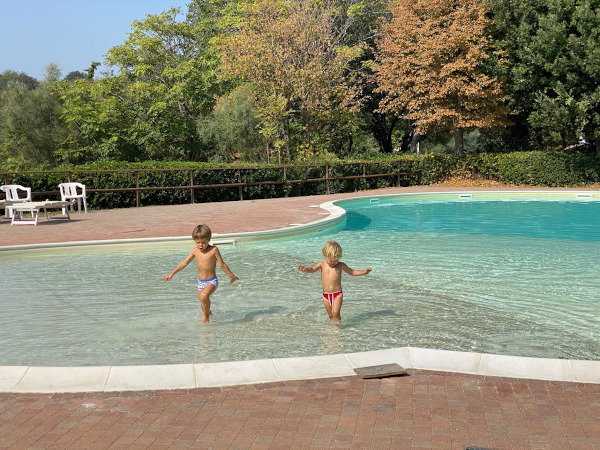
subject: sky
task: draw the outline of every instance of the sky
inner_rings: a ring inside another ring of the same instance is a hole
[[[104,56],[110,48],[124,43],[127,38],[134,20],[144,20],[148,14],[156,14],[174,7],[179,7],[185,11],[187,0],[0,0],[0,73],[9,70],[25,73],[39,80],[43,80],[47,64],[57,63],[64,77],[71,71],[83,71],[91,66],[92,61],[104,62]],[[97,74],[107,69],[104,65],[97,69]]]

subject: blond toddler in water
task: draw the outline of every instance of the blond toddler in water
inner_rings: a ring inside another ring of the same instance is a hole
[[[323,303],[329,317],[334,323],[338,323],[342,320],[340,313],[343,300],[343,296],[341,282],[342,271],[354,276],[358,276],[365,275],[371,272],[371,266],[361,271],[349,268],[346,264],[340,261],[342,254],[342,248],[336,241],[329,241],[322,247],[322,252],[325,260],[318,263],[312,267],[297,266],[299,270],[306,273],[313,273],[320,270],[323,289]]]

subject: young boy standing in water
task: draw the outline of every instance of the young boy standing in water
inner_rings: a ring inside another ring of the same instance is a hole
[[[230,277],[229,284],[234,283],[238,278],[232,272],[222,258],[219,249],[215,246],[209,244],[212,234],[211,229],[206,225],[202,224],[193,229],[192,237],[195,242],[195,247],[185,259],[177,265],[175,269],[169,274],[162,277],[169,282],[175,274],[184,268],[195,258],[197,263],[198,277],[198,295],[203,314],[202,322],[209,322],[211,313],[210,306],[210,295],[215,292],[218,286],[218,279],[216,275],[216,263]]]
[[[349,268],[346,264],[340,261],[342,254],[342,248],[336,241],[329,241],[323,246],[322,250],[325,260],[318,263],[314,266],[309,268],[302,266],[298,266],[299,270],[306,273],[313,273],[319,270],[321,271],[321,279],[323,287],[323,302],[330,319],[335,323],[339,323],[341,320],[340,312],[343,300],[343,296],[341,282],[342,271],[354,276],[359,276],[369,274],[373,270],[369,267],[361,271]]]

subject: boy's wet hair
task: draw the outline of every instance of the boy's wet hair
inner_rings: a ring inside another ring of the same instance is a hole
[[[194,241],[205,240],[210,241],[212,234],[211,230],[208,226],[204,224],[199,224],[201,225],[196,226],[194,230],[193,229],[192,237]]]
[[[342,248],[337,242],[333,241],[329,241],[325,243],[322,249],[322,253],[327,260],[334,261],[339,260],[342,256]]]

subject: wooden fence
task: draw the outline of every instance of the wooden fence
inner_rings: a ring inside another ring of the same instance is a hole
[[[111,173],[133,173],[136,187],[106,188],[86,188],[87,193],[101,193],[136,192],[136,206],[141,206],[140,199],[140,192],[148,191],[173,190],[190,190],[191,203],[195,202],[194,189],[238,188],[240,201],[244,199],[243,188],[252,186],[312,183],[325,183],[326,193],[330,194],[330,183],[334,181],[395,177],[397,186],[401,185],[402,177],[409,176],[420,177],[418,172],[400,172],[400,162],[381,161],[383,162],[339,163],[334,166],[362,165],[362,174],[358,175],[338,176],[331,176],[331,165],[327,164],[309,165],[287,165],[263,167],[201,168],[153,169],[125,169],[46,171],[0,172],[5,184],[12,184],[11,180],[18,176],[26,175],[57,174],[65,178],[63,182],[80,181],[74,178],[74,174]],[[140,174],[148,172],[188,172],[189,184],[174,186],[140,186]],[[199,171],[237,171],[237,182],[210,184],[195,184],[194,173]],[[282,170],[282,175],[280,180],[242,181],[242,171],[265,170]],[[296,179],[288,179],[288,171],[293,168],[324,168],[325,176],[316,178]],[[394,164],[397,170],[390,172],[389,170],[382,173],[367,173],[367,165],[376,165],[379,164]],[[58,190],[38,191],[32,192],[32,197],[42,197],[59,194]]]

